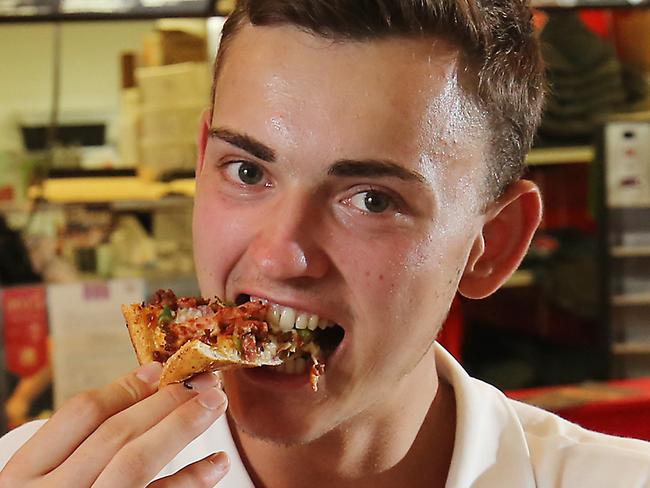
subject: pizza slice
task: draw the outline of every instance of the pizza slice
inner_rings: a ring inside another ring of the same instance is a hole
[[[256,301],[249,301],[238,306],[229,306],[216,298],[208,299],[197,297],[178,297],[170,290],[158,290],[150,303],[123,305],[122,310],[138,360],[142,364],[157,361],[164,364],[159,387],[176,382],[180,382],[202,372],[221,371],[233,368],[245,368],[267,366],[278,366],[290,358],[307,356],[311,359],[310,382],[314,391],[318,390],[318,379],[324,372],[321,349],[314,339],[318,331],[307,329],[284,330],[266,318],[271,315],[267,304]]]

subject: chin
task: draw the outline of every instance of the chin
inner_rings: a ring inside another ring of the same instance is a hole
[[[229,399],[229,416],[239,430],[253,437],[277,444],[286,445],[299,445],[309,443],[316,440],[335,427],[335,419],[331,412],[326,414],[327,409],[324,405],[320,405],[316,402],[306,401],[304,393],[292,398],[290,393],[273,394],[268,392],[243,388],[234,381],[224,380],[224,387]],[[322,421],[327,419],[327,425]]]

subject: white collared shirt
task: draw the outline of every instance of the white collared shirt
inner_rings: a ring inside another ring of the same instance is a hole
[[[540,409],[509,399],[494,387],[470,377],[448,352],[436,344],[436,363],[440,377],[447,381],[454,389],[457,409],[457,426],[454,450],[446,487],[451,488],[650,488],[650,444],[642,441],[614,437],[588,431]],[[218,488],[254,488],[238,453],[226,420],[221,418],[180,453],[157,477],[165,476],[216,451],[225,451],[230,456],[231,468],[225,479],[218,484]],[[5,435],[0,441],[0,467],[4,466],[9,458],[45,421],[39,421],[27,424]]]

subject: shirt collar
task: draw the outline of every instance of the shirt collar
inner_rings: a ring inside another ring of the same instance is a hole
[[[502,486],[515,486],[519,488],[535,487],[535,482],[524,432],[517,416],[505,395],[490,385],[470,377],[458,362],[439,344],[435,342],[436,365],[439,377],[449,383],[454,390],[457,412],[457,421],[454,448],[446,488],[471,488]]]

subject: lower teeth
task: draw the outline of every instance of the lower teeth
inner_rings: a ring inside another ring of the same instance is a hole
[[[283,363],[282,365],[272,368],[277,372],[285,374],[289,374],[298,375],[306,373],[311,362],[304,358],[291,358]]]

